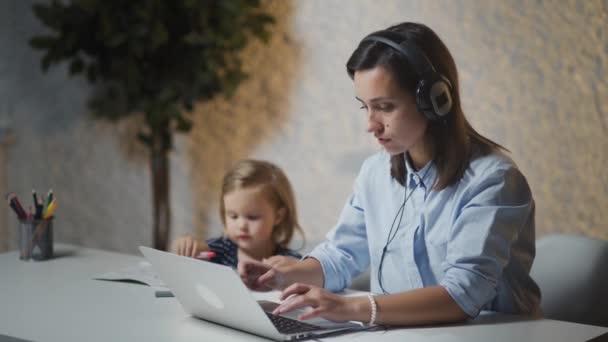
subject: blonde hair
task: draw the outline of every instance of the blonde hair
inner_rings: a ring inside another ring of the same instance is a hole
[[[278,245],[285,248],[290,243],[296,229],[303,237],[304,235],[297,219],[297,212],[295,198],[290,182],[284,173],[278,166],[266,161],[250,159],[245,159],[237,162],[232,168],[228,170],[224,177],[221,191],[220,204],[220,215],[223,225],[226,226],[224,196],[236,190],[257,186],[262,186],[265,193],[269,201],[278,209],[284,208],[285,212],[284,216],[280,223],[274,227],[272,235],[273,241]]]

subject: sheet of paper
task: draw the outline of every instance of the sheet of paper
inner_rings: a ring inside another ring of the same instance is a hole
[[[131,282],[135,282],[158,288],[166,288],[166,286],[154,270],[149,262],[145,261],[141,261],[136,264],[117,271],[111,271],[94,277],[92,279]]]

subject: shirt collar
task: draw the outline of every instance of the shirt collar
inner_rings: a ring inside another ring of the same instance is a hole
[[[407,154],[404,154],[405,163],[406,167],[406,183],[409,188],[414,188],[420,181],[420,186],[428,189],[434,184],[436,176],[436,168],[434,164],[433,160],[431,160],[425,164],[426,165],[416,172],[413,167],[410,163],[408,157],[407,159]]]

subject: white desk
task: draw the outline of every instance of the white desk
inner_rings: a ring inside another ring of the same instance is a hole
[[[182,309],[174,298],[154,298],[154,289],[142,285],[94,280],[92,277],[108,271],[118,270],[141,261],[139,257],[68,245],[57,245],[55,259],[41,262],[26,262],[18,260],[17,252],[0,254],[0,341],[13,341],[10,337],[35,341],[142,341],[269,341],[263,338],[190,317]],[[606,328],[543,319],[533,321],[498,315],[494,316],[483,316],[467,324],[433,327],[396,329],[384,332],[359,332],[326,339],[333,341],[484,341],[545,341],[550,342],[571,341],[585,341],[608,332]]]

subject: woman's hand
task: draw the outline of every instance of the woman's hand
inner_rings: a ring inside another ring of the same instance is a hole
[[[253,260],[243,260],[238,263],[238,273],[245,285],[252,290],[257,291],[268,291],[274,289],[279,289],[283,287],[285,277],[281,269],[285,266],[279,266],[275,267],[267,263]]]
[[[285,289],[281,295],[281,300],[285,300],[272,312],[276,315],[282,314],[297,309],[309,306],[313,309],[301,315],[297,318],[304,320],[316,317],[322,317],[329,320],[337,322],[356,321],[369,321],[371,311],[371,307],[367,297],[346,297],[334,294],[316,286],[299,283],[295,283]]]
[[[283,289],[296,282],[308,282],[313,285],[322,286],[324,281],[322,268],[320,262],[313,258],[308,258],[304,260],[281,256],[274,256],[266,259],[262,262],[253,260],[241,260],[238,265],[238,272],[243,282],[251,289],[257,291],[268,291],[272,289]]]
[[[262,262],[273,267],[281,268],[282,267],[293,265],[299,262],[299,261],[300,260],[293,257],[276,255],[262,260]]]
[[[210,250],[206,242],[200,241],[189,235],[185,235],[175,240],[172,244],[171,250],[176,254],[184,256],[196,258],[201,252]]]

